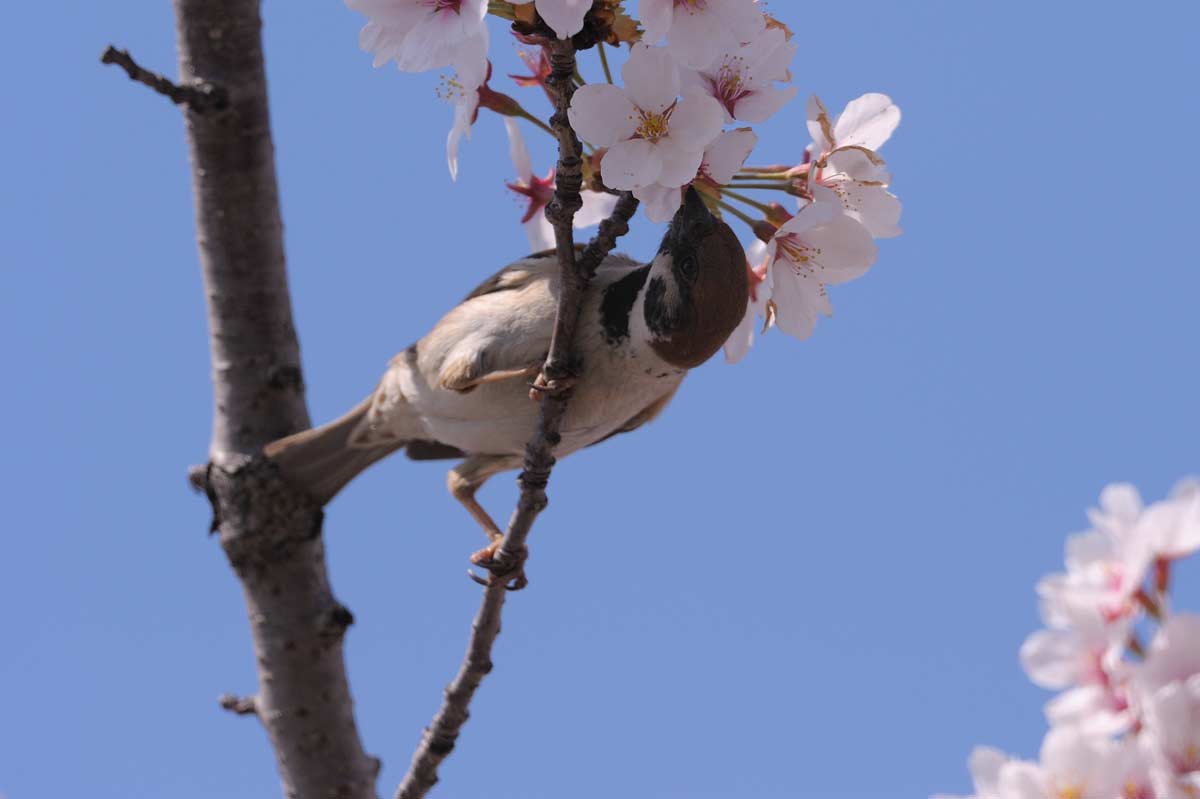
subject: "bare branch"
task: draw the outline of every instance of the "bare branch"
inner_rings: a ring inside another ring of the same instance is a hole
[[[221,111],[228,107],[228,95],[222,87],[210,83],[200,82],[185,86],[178,85],[161,75],[145,69],[134,60],[127,50],[119,50],[110,44],[101,56],[101,62],[105,64],[115,64],[123,68],[131,80],[142,83],[156,92],[165,96],[177,105],[185,105],[197,113],[205,113],[209,111]]]
[[[445,691],[442,706],[424,732],[409,769],[396,792],[396,799],[422,799],[438,780],[438,766],[450,754],[469,715],[469,705],[482,680],[492,669],[491,651],[501,628],[501,613],[513,576],[521,575],[527,554],[526,541],[535,519],[548,503],[545,491],[554,462],[553,449],[560,439],[559,429],[577,372],[572,346],[583,298],[594,272],[628,228],[628,223],[638,206],[638,200],[628,193],[621,196],[611,216],[601,224],[599,233],[577,259],[573,242],[572,217],[581,204],[582,163],[580,145],[568,122],[567,112],[574,89],[575,54],[570,42],[553,41],[550,45],[552,73],[547,83],[555,90],[556,112],[550,120],[560,142],[555,198],[545,212],[554,226],[563,287],[560,294],[553,342],[539,382],[542,395],[539,427],[527,447],[524,469],[519,478],[520,497],[497,555],[472,627],[467,652],[456,676]]]
[[[255,697],[239,697],[232,694],[223,694],[218,700],[220,707],[237,715],[257,715],[258,711]]]

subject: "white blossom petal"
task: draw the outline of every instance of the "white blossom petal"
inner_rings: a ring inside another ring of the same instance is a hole
[[[601,169],[605,184],[611,188],[622,190],[629,190],[656,182],[662,169],[662,161],[654,144],[644,139],[633,139],[619,142],[611,147],[604,156],[601,163]]]
[[[543,213],[536,213],[524,226],[528,240],[531,254],[553,249],[555,245],[555,235],[553,227]]]
[[[662,169],[657,182],[666,187],[678,187],[691,182],[697,175],[702,161],[703,153],[698,150],[686,149],[678,145],[674,137],[668,137],[658,142],[655,146],[662,163]]]
[[[691,87],[685,94],[676,107],[670,119],[670,136],[680,147],[701,153],[719,134],[723,125],[724,114],[718,102],[700,90]]]
[[[679,70],[666,49],[640,43],[633,45],[628,59],[622,68],[622,76],[628,96],[638,108],[645,112],[662,113],[675,102],[680,90]]]
[[[735,174],[743,165],[758,142],[758,136],[748,127],[722,132],[705,150],[701,170],[715,182],[722,185],[729,183]]]
[[[670,222],[681,205],[682,193],[680,187],[670,187],[657,183],[651,185],[636,188],[632,191],[642,204],[648,218],[654,223],[665,223]]]
[[[579,137],[598,147],[609,147],[632,136],[636,132],[638,124],[637,110],[625,92],[618,87],[602,83],[592,83],[579,88],[574,94],[568,114],[569,120]]]
[[[637,16],[644,30],[643,40],[649,44],[655,44],[666,34],[671,25],[674,5],[673,0],[640,0]]]
[[[861,146],[873,150],[879,149],[890,137],[900,122],[901,116],[900,110],[886,94],[868,93],[850,102],[839,117],[834,127],[834,139],[838,147],[851,146]]]
[[[509,117],[504,117],[504,123],[509,141],[509,153],[518,179],[522,182],[528,184],[532,178],[532,167],[530,155],[521,133],[516,119]]]

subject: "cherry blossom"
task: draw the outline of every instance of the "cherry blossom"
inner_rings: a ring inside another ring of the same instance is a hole
[[[658,183],[666,187],[679,187],[693,179],[701,163],[704,150],[720,133],[723,114],[718,103],[698,89],[691,89],[679,100],[680,79],[678,70],[665,49],[639,44],[634,46],[622,70],[625,89],[607,84],[587,84],[576,91],[569,112],[570,122],[581,137],[600,147],[608,147],[601,164],[605,184],[611,188],[630,190]]]
[[[778,229],[768,245],[769,278],[776,325],[785,333],[803,339],[812,335],[818,315],[832,315],[825,285],[843,283],[861,276],[875,261],[877,249],[868,232],[858,221],[842,213],[840,202],[827,188],[815,186],[813,201],[801,208],[797,214]]]
[[[682,70],[684,86],[699,86],[717,100],[725,111],[727,125],[735,119],[755,123],[765,122],[796,95],[798,87],[775,88],[774,82],[790,80],[789,65],[797,50],[797,44],[788,41],[783,30],[773,28],[763,30],[750,41],[738,44],[722,53],[706,68],[699,70]]]
[[[648,43],[656,43],[665,35],[670,53],[681,65],[693,69],[703,69],[709,66],[722,49],[751,40],[764,29],[766,22],[761,9],[754,0],[639,0],[638,16],[645,32],[643,39]]]
[[[900,121],[900,110],[885,94],[866,94],[849,103],[836,120],[832,120],[818,97],[810,97],[807,109],[809,131],[814,140],[810,148],[812,159],[808,172],[809,180],[831,189],[842,202],[847,214],[859,220],[877,239],[900,235],[898,223],[901,212],[900,201],[886,189],[891,180],[883,160],[876,151],[886,142]]]
[[[560,39],[567,39],[582,30],[585,16],[592,5],[592,0],[510,0],[513,4],[522,5],[534,2],[537,12],[544,22],[557,34]]]
[[[757,144],[757,135],[747,127],[721,133],[704,151],[697,172],[688,180],[702,180],[714,188],[729,183]],[[661,223],[669,222],[681,205],[682,187],[665,185],[661,183],[635,188],[633,193],[642,202],[650,221]]]
[[[1021,648],[1021,661],[1033,682],[1062,692],[1046,706],[1051,727],[1038,764],[1014,760],[1001,763],[995,792],[977,780],[977,799],[1105,799],[1200,799],[1200,614],[1170,614],[1164,564],[1195,551],[1196,502],[1200,484],[1185,480],[1164,500],[1146,506],[1134,486],[1117,482],[1102,490],[1099,505],[1088,512],[1092,530],[1069,537],[1066,549],[1066,572],[1039,582],[1043,617],[1050,628],[1032,634]],[[1149,621],[1139,616],[1143,607],[1158,627],[1146,648],[1135,641]],[[1158,563],[1153,580],[1147,580],[1149,563]]]
[[[742,320],[724,345],[725,360],[730,363],[737,363],[747,354],[753,343],[754,331],[758,324],[758,319],[767,319],[770,290],[766,280],[767,266],[766,262],[767,248],[766,243],[756,240],[746,249],[747,265],[747,280],[749,284],[750,294],[746,312]]]
[[[508,188],[527,200],[527,206],[521,221],[525,228],[532,253],[554,248],[554,231],[543,211],[552,198],[555,186],[553,168],[543,179],[534,175],[528,150],[515,119],[505,118],[505,124],[510,146],[510,154],[517,176],[517,182],[506,184]],[[611,213],[617,197],[584,189],[581,193],[583,204],[574,216],[574,228],[585,228],[597,225]]]
[[[368,22],[359,35],[361,49],[375,53],[373,64],[377,67],[393,59],[401,71],[418,72],[451,66],[471,72],[479,71],[481,62],[486,61],[487,41],[484,19],[487,12],[487,0],[345,0],[349,8],[367,16]]]

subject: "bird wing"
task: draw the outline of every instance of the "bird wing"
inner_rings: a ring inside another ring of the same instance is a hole
[[[557,261],[551,256],[535,256],[515,263],[501,270],[476,287],[465,300],[447,314],[417,346],[419,367],[432,386],[466,393],[485,383],[532,377],[544,362],[552,336],[559,284]]]
[[[670,391],[652,402],[620,427],[608,435],[594,442],[589,446],[594,446],[617,435],[634,431],[659,416],[674,397],[681,383],[673,386]]]

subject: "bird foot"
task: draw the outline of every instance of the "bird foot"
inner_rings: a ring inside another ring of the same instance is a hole
[[[557,378],[547,378],[544,372],[540,372],[530,385],[529,398],[534,401],[540,401],[545,395],[559,395],[574,388],[579,379],[574,375],[567,375]]]
[[[516,556],[506,552],[501,556],[502,538],[497,538],[492,544],[474,553],[471,557],[472,563],[490,572],[490,576],[485,578],[468,571],[469,576],[476,582],[487,587],[495,581],[502,582],[508,591],[520,591],[529,585],[524,568],[528,555],[528,550],[523,548]]]

